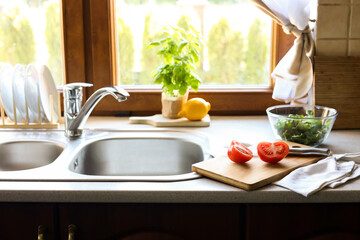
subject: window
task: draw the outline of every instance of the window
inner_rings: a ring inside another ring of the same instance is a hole
[[[62,0],[63,16],[64,46],[66,77],[67,82],[86,82],[93,83],[95,87],[87,89],[85,96],[89,96],[93,91],[101,87],[116,84],[119,69],[116,65],[116,40],[115,17],[116,3],[112,0]],[[207,88],[201,89],[196,93],[190,91],[190,97],[202,97],[211,102],[212,106],[212,114],[224,114],[228,115],[243,114],[264,114],[267,107],[278,103],[271,98],[272,91],[271,86],[251,88],[247,87],[241,88],[237,88],[230,86],[219,88]],[[161,108],[160,97],[161,89],[153,89],[128,88],[130,96],[128,100],[119,104],[112,98],[106,98],[99,103],[94,112],[97,114],[123,114],[144,115],[159,112]],[[272,67],[284,55],[291,45],[291,41],[293,38],[283,34],[281,28],[274,23],[272,33],[272,39],[271,43],[272,51],[272,56],[269,63]],[[131,69],[136,69],[136,66]]]
[[[157,54],[158,48],[146,49],[147,44],[165,37],[163,30],[168,26],[178,26],[189,32],[191,26],[198,31],[204,40],[201,50],[201,57],[196,72],[202,80],[201,88],[248,87],[270,87],[269,75],[270,71],[270,57],[271,19],[260,11],[249,0],[159,0],[116,0],[115,11],[117,46],[117,59],[119,72],[117,82],[129,88],[153,85],[151,72],[161,64],[161,60]]]

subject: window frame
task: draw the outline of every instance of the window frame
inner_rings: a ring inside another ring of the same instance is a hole
[[[85,82],[92,83],[94,87],[88,88],[84,91],[84,98],[89,97],[95,90],[105,86],[115,85],[117,80],[116,57],[117,47],[115,35],[115,11],[114,0],[61,0],[63,28],[64,52],[64,75],[66,83],[81,82]],[[264,114],[267,107],[280,103],[272,99],[272,92],[273,84],[271,81],[271,86],[266,88],[233,88],[209,89],[200,89],[197,93],[190,91],[189,97],[201,97],[210,102],[212,106],[210,114],[215,115],[260,115]],[[104,98],[94,110],[94,115],[149,115],[161,112],[161,90],[141,89],[131,89],[126,89],[130,95],[127,101],[117,104],[116,100],[110,97]],[[271,71],[293,44],[294,37],[283,33],[281,26],[273,22],[271,57]]]

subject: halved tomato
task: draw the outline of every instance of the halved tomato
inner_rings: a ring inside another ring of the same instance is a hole
[[[260,158],[262,160],[269,163],[276,163],[286,157],[289,152],[289,145],[284,142],[276,142],[272,143],[268,142],[262,142],[257,145],[257,151]]]
[[[228,156],[230,159],[231,160],[237,163],[241,163],[249,161],[253,156],[253,154],[251,150],[249,149],[244,145],[234,140],[233,140],[228,150]]]

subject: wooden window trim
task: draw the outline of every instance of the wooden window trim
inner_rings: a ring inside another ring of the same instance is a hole
[[[116,52],[114,10],[114,0],[62,0],[63,18],[64,53],[65,79],[67,83],[78,82],[88,82],[93,84],[93,87],[86,89],[84,94],[85,98],[91,95],[95,90],[105,86],[110,86],[115,84],[116,80]],[[201,97],[211,102],[212,107],[210,113],[213,115],[245,115],[264,114],[267,107],[280,103],[272,99],[272,87],[267,88],[245,89],[201,89],[195,94],[192,90],[189,97]],[[112,97],[107,97],[102,100],[94,110],[94,114],[99,115],[147,115],[161,112],[161,90],[127,89],[130,95],[127,101],[118,104]],[[283,33],[282,28],[274,22],[273,26],[271,66],[272,70],[292,45],[294,37]]]

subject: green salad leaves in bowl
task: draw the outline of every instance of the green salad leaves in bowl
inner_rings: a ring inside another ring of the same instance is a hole
[[[273,130],[277,138],[306,145],[315,147],[321,144],[328,136],[332,128],[338,113],[335,109],[316,105],[312,106],[306,105],[279,105],[277,106],[269,107],[266,111]]]

